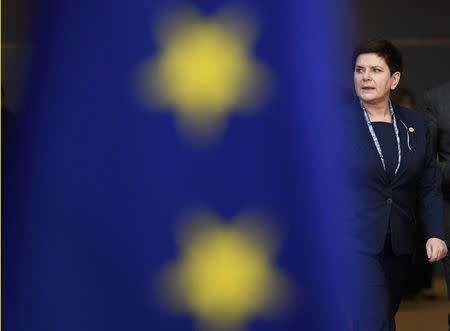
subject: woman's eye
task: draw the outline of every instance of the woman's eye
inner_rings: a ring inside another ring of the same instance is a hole
[[[373,71],[379,73],[377,72],[381,72],[381,69],[377,68],[374,68]]]

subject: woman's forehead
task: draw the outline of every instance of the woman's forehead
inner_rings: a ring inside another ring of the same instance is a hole
[[[382,57],[375,53],[363,53],[358,56],[355,64],[361,66],[381,66],[385,67],[387,66],[386,61]]]

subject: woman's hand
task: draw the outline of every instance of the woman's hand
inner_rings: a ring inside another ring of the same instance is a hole
[[[426,247],[427,254],[429,261],[430,262],[434,262],[438,261],[442,259],[446,256],[448,251],[446,243],[442,240],[437,238],[431,238],[427,240]]]

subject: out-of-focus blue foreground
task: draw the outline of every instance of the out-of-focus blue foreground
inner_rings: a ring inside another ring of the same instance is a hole
[[[132,0],[127,2],[45,0],[35,6],[33,51],[22,110],[15,125],[13,159],[8,164],[2,223],[3,330],[25,331],[38,330],[189,330],[239,328],[243,330],[344,330],[347,326],[339,284],[342,192],[339,185],[341,174],[334,157],[343,128],[335,128],[339,98],[335,80],[340,51],[337,3],[331,0],[301,1],[209,1],[185,2]],[[190,42],[216,49],[196,62],[196,52],[190,52]],[[228,39],[227,31],[241,31],[242,38]],[[206,221],[207,225],[195,235],[195,223]],[[209,80],[199,83],[196,65]],[[240,39],[243,43],[237,51],[231,45]],[[254,232],[241,231],[249,221]],[[216,77],[208,77],[208,72],[218,69]],[[198,256],[191,253],[198,243]],[[169,21],[170,14],[182,14]],[[276,282],[272,292],[265,289]],[[172,52],[185,49],[187,54]]]

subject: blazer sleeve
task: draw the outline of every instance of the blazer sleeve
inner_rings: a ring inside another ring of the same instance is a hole
[[[424,128],[426,133],[426,148],[423,172],[419,182],[418,199],[420,207],[421,219],[424,224],[425,233],[427,238],[438,238],[444,240],[445,236],[443,217],[443,200],[441,190],[441,174],[434,155],[431,140],[431,132],[424,124]]]

